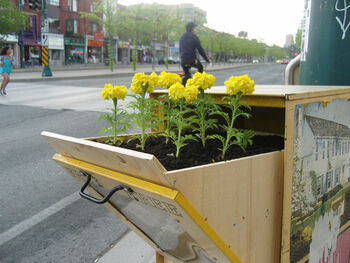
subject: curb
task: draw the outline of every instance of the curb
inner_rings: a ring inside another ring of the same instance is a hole
[[[115,72],[99,74],[91,75],[85,75],[67,76],[51,77],[29,78],[20,78],[11,80],[11,82],[31,82],[48,81],[67,80],[82,79],[80,78],[89,79],[94,78],[113,77],[113,76],[117,77],[121,77],[132,76],[136,73],[141,72],[143,72],[147,74],[152,74],[150,73],[155,72],[158,74],[166,70],[157,70],[155,71],[149,70],[145,71],[143,71],[127,72],[121,73]],[[208,72],[212,72],[230,69],[236,68],[240,68],[249,66],[258,65],[262,65],[260,64],[245,64],[243,65],[234,65],[226,67],[210,68],[212,69],[205,70]],[[181,71],[182,73],[181,69],[177,70],[171,70],[167,71],[170,72],[177,73]]]

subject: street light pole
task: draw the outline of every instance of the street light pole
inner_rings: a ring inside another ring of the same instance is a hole
[[[152,54],[153,52],[152,66],[152,70],[155,70],[155,47],[156,39],[154,36],[153,41],[153,49]]]
[[[24,57],[24,37],[23,26],[21,26],[20,33],[20,49],[21,47],[20,54],[20,68],[25,68]],[[22,13],[22,10],[23,0],[19,0],[19,9]]]
[[[47,33],[49,33],[48,22],[47,15],[47,11],[46,0],[42,0],[42,10],[43,16],[41,26],[41,32],[42,52],[42,63],[43,69],[42,76],[49,77],[53,76],[52,75],[51,68],[50,70],[49,63],[48,44],[48,37]]]

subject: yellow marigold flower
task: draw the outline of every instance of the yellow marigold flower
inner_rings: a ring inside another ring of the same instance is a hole
[[[153,91],[157,85],[158,79],[158,78],[157,74],[153,72],[151,75],[147,75],[144,73],[136,73],[133,78],[130,90],[134,93],[137,94],[142,94],[143,86],[144,88],[147,84],[148,85],[147,92],[149,93],[153,92]]]
[[[196,72],[192,79],[190,79],[186,82],[190,85],[195,85],[199,88],[202,88],[203,90],[211,88],[214,84],[216,80],[216,78],[212,75],[205,72],[201,73],[200,72]]]
[[[216,80],[216,78],[211,74],[207,74],[206,76],[206,80],[203,87],[201,87],[205,90],[206,89],[210,89],[214,84]]]
[[[185,90],[186,95],[185,99],[186,97],[186,102],[193,102],[197,100],[198,96],[198,87],[194,85],[186,85]]]
[[[158,84],[158,77],[156,73],[154,72],[149,76],[147,76],[148,87],[147,92],[149,93],[153,92],[155,88]]]
[[[170,87],[174,84],[177,83],[181,83],[182,81],[181,77],[177,74],[175,73],[161,72],[161,73],[158,78],[158,86],[164,88],[168,89]]]
[[[140,85],[133,83],[132,82],[130,89],[130,91],[136,94],[142,94],[142,87],[141,83]]]
[[[111,98],[110,95],[110,91],[113,87],[113,85],[111,84],[105,84],[103,89],[102,90],[101,94],[103,99],[106,100],[110,99]]]
[[[186,98],[186,92],[185,88],[182,84],[178,83],[177,83],[173,85],[169,88],[169,96],[172,100],[176,101],[182,99],[182,98]]]
[[[244,76],[239,76],[235,77],[235,76],[230,77],[230,79],[226,81],[225,80],[226,89],[226,93],[232,96],[233,95],[241,91],[242,95],[249,94],[253,93],[255,85],[255,84],[254,80],[252,80],[246,75],[242,75]]]
[[[115,86],[111,89],[110,90],[110,95],[112,99],[119,99],[124,100],[126,96],[127,92],[127,90],[126,86]]]

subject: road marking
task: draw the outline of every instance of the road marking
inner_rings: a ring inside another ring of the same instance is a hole
[[[66,197],[60,201],[45,209],[30,218],[27,219],[16,225],[4,232],[0,234],[0,246],[18,236],[36,225],[40,223],[52,215],[63,209],[69,205],[80,199],[79,193],[77,192],[76,192]]]

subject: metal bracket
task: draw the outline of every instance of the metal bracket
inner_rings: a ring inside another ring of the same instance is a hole
[[[134,191],[130,188],[122,185],[114,187],[103,199],[97,199],[84,192],[84,191],[90,183],[91,181],[91,175],[88,173],[84,171],[79,172],[84,176],[88,177],[87,178],[87,180],[85,183],[82,187],[79,193],[82,197],[88,200],[98,204],[103,204],[109,200],[115,192],[122,190],[129,192],[133,192]]]

